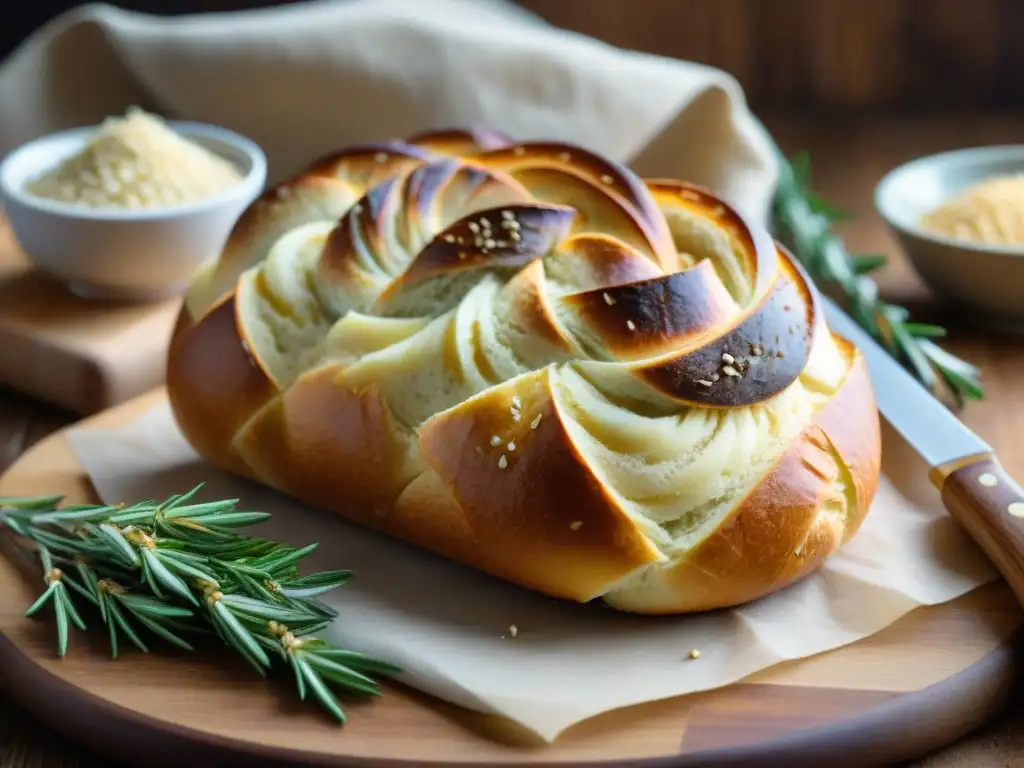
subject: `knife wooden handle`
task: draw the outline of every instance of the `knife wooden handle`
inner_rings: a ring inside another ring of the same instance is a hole
[[[968,459],[948,468],[933,470],[933,480],[939,486],[943,503],[952,516],[962,525],[985,552],[1009,584],[1020,603],[1024,606],[1024,489],[1005,471],[993,454],[987,454]]]

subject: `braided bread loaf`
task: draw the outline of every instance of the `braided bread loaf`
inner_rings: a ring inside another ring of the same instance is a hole
[[[809,573],[858,529],[875,492],[880,466],[879,422],[864,362],[854,347],[827,329],[814,289],[796,263],[769,235],[702,188],[676,181],[643,181],[628,170],[576,147],[550,143],[515,143],[495,132],[458,130],[341,151],[266,192],[239,219],[220,257],[196,274],[172,342],[168,368],[169,399],[181,429],[199,454],[232,471],[358,522],[547,595],[646,613],[677,613],[734,605],[765,595]]]

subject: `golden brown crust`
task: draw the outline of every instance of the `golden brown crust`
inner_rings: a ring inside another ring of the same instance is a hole
[[[426,460],[445,483],[473,533],[481,554],[480,567],[495,575],[554,596],[583,601],[598,597],[610,586],[643,565],[661,559],[659,553],[593,473],[569,435],[551,390],[549,368],[507,382],[431,419],[419,429],[419,446]]]
[[[620,606],[614,596],[608,601],[617,607],[649,613],[674,613],[700,611],[746,603],[786,587],[817,569],[821,563],[858,529],[868,509],[863,496],[837,498],[837,483],[853,482],[855,495],[876,488],[880,470],[878,421],[866,366],[860,354],[849,348],[853,363],[848,377],[811,426],[803,431],[769,472],[709,536],[666,571],[662,603]],[[830,504],[839,505],[835,512],[821,511]]]
[[[583,292],[566,297],[563,302],[578,311],[584,323],[592,327],[603,343],[620,360],[637,360],[647,358],[678,349],[728,323],[738,313],[738,308],[715,274],[713,264],[705,259],[687,270],[638,282],[610,286]]]
[[[639,180],[628,169],[567,144],[519,144],[487,130],[455,129],[335,152],[256,201],[239,220],[219,260],[195,280],[191,311],[183,311],[172,339],[167,381],[173,412],[187,440],[205,458],[326,510],[530,589],[580,602],[602,597],[613,608],[643,613],[679,613],[737,605],[776,591],[813,571],[857,531],[875,494],[880,471],[879,421],[866,368],[857,350],[828,330],[815,289],[792,255],[709,191],[683,182]]]
[[[251,477],[249,467],[238,459],[231,447],[235,433],[266,403],[278,393],[277,387],[253,356],[241,331],[237,314],[236,294],[232,293],[211,310],[199,323],[193,323],[183,312],[171,343],[167,377],[167,389],[172,410],[184,435],[200,455],[236,473]]]

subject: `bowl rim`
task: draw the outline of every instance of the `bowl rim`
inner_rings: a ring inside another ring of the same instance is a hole
[[[965,147],[931,154],[915,158],[890,169],[879,181],[874,188],[873,201],[876,210],[889,226],[896,230],[913,236],[919,239],[929,241],[962,251],[1024,258],[1024,245],[1002,245],[978,243],[949,237],[928,231],[914,223],[904,223],[892,215],[892,207],[883,203],[886,190],[894,184],[899,177],[920,167],[956,160],[969,164],[991,156],[1016,155],[1024,162],[1024,143],[983,145]]]
[[[82,126],[45,134],[24,143],[7,153],[0,161],[0,200],[12,200],[25,207],[65,218],[86,221],[130,222],[165,221],[202,212],[233,202],[242,197],[251,197],[263,189],[267,174],[267,160],[264,152],[254,141],[232,130],[203,122],[179,120],[165,120],[166,126],[186,137],[211,139],[233,147],[248,158],[248,170],[238,183],[216,194],[190,202],[144,209],[98,208],[36,196],[23,190],[25,181],[16,185],[9,177],[9,170],[15,161],[26,153],[47,145],[77,139],[85,139],[99,130],[101,124]]]

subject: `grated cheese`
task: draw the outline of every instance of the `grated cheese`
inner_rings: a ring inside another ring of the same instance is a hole
[[[921,223],[923,228],[933,233],[959,240],[991,245],[1024,245],[1024,174],[993,177],[974,185],[952,198],[935,210],[923,217]]]
[[[95,207],[140,209],[187,203],[216,194],[240,182],[243,176],[234,165],[169,128],[161,118],[131,107],[124,117],[107,118],[84,148],[26,186],[27,191],[38,196]]]

